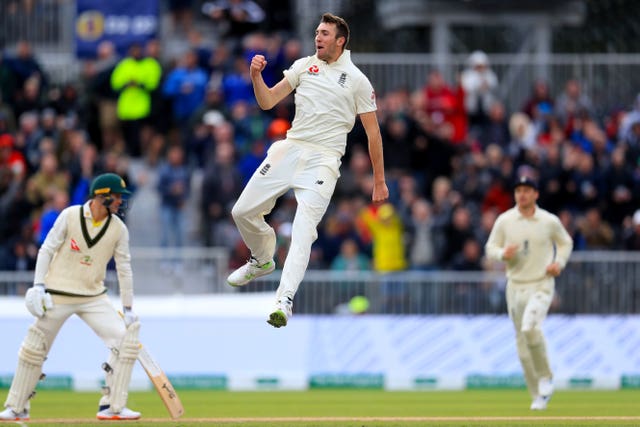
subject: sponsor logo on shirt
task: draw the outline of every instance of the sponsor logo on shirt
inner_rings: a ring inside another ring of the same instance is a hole
[[[313,66],[309,67],[308,72],[309,75],[318,75],[319,73],[319,67],[316,65],[311,65]]]
[[[338,84],[342,87],[344,88],[345,86],[346,81],[347,77],[347,74],[343,72],[340,76],[338,80]]]
[[[83,265],[91,266],[93,262],[91,256],[85,255],[80,262]]]
[[[268,162],[267,164],[264,165],[259,172],[260,174],[264,176],[269,170],[271,166]]]
[[[73,251],[80,252],[80,249],[77,243],[74,239],[71,239],[70,244],[71,250]]]

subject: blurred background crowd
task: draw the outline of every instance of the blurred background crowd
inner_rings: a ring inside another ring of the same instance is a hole
[[[163,9],[170,31],[182,44],[164,44],[158,39],[132,44],[122,53],[109,41],[100,42],[94,58],[83,61],[79,80],[54,82],[27,38],[0,50],[0,270],[32,270],[39,246],[62,208],[86,201],[90,179],[103,172],[120,173],[134,192],[132,207],[138,217],[157,213],[158,223],[146,224],[144,236],[130,223],[132,245],[227,247],[232,269],[244,263],[249,256],[229,214],[235,200],[273,142],[284,137],[294,115],[292,96],[268,112],[257,108],[249,75],[249,60],[256,52],[265,55],[269,63],[263,74],[268,85],[274,85],[294,60],[310,52],[313,34],[302,40],[292,30],[291,19],[277,2],[166,0]],[[393,88],[378,94],[378,113],[384,144],[385,166],[390,194],[390,202],[380,206],[370,204],[372,181],[364,131],[358,121],[350,134],[333,202],[319,228],[310,263],[312,269],[395,271],[406,270],[481,270],[487,268],[482,250],[497,215],[513,206],[512,183],[517,175],[528,174],[540,182],[540,206],[559,215],[574,240],[576,250],[640,250],[640,139],[640,94],[632,105],[597,106],[583,90],[584,81],[571,77],[558,81],[536,80],[526,101],[515,108],[508,108],[500,94],[501,83],[492,68],[492,54],[477,50],[469,53],[465,67],[448,73],[434,69],[425,74],[422,86]],[[279,202],[268,218],[278,233],[277,265],[283,266],[296,200],[288,193]],[[22,14],[35,1],[3,1],[4,13]],[[154,196],[152,204],[140,201],[143,191]]]

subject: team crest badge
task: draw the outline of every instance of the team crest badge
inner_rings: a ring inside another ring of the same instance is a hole
[[[74,239],[71,239],[70,246],[72,251],[80,252],[80,249],[77,243]]]

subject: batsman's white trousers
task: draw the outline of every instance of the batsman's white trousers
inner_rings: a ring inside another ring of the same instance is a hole
[[[65,321],[73,314],[78,315],[102,340],[110,348],[118,348],[126,331],[124,323],[106,295],[98,297],[85,298],[77,297],[78,303],[60,303],[55,301],[60,300],[54,296],[54,305],[52,309],[47,310],[44,316],[36,319],[34,326],[44,334],[49,351],[54,340]],[[69,301],[72,297],[63,297],[65,301]],[[82,343],[78,342],[78,348],[82,348]]]
[[[529,393],[533,397],[538,396],[538,383],[541,378],[551,378],[552,374],[546,350],[546,343],[542,331],[542,325],[547,316],[554,295],[555,283],[554,278],[548,277],[540,281],[524,283],[516,283],[509,281],[506,288],[506,297],[508,312],[515,328],[517,348],[520,361],[523,368],[525,379]]]
[[[340,160],[341,155],[337,152],[322,150],[315,146],[303,142],[288,140],[276,141],[270,148],[265,159],[252,176],[232,210],[233,218],[244,241],[255,258],[262,263],[272,260],[275,252],[276,238],[274,229],[265,221],[264,216],[271,212],[278,198],[293,188],[298,207],[293,221],[290,247],[283,267],[281,280],[277,293],[277,298],[284,296],[293,298],[303,278],[309,262],[311,247],[317,236],[317,226],[321,220],[331,200],[339,174]]]

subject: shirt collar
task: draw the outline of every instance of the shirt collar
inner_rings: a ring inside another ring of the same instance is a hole
[[[519,219],[527,219],[538,220],[540,217],[540,209],[538,205],[536,203],[535,208],[535,210],[533,216],[529,217],[525,217],[520,211],[516,206],[516,211]]]
[[[342,65],[348,63],[350,60],[350,50],[346,49],[345,49],[338,59],[337,58],[336,64],[338,64]]]
[[[88,200],[83,206],[83,210],[84,218],[87,219],[93,219],[90,207],[90,204],[91,200]]]
[[[329,66],[340,65],[346,64],[350,62],[350,51],[351,50],[345,49],[339,57],[334,63],[328,64]],[[326,62],[319,59],[317,55],[318,54],[314,54],[315,59],[319,61]]]

